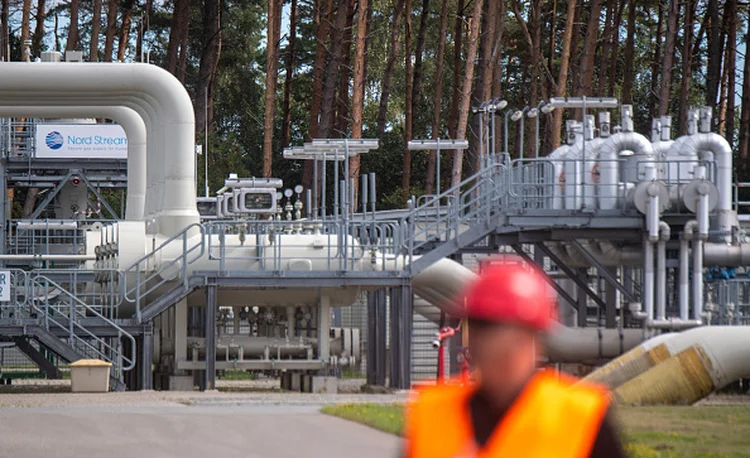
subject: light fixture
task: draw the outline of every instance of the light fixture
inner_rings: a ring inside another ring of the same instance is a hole
[[[523,115],[522,111],[518,110],[511,115],[511,120],[515,122],[519,121],[522,117]]]
[[[537,117],[538,113],[538,110],[535,108],[531,108],[526,114],[527,117],[529,118],[533,118]]]
[[[548,103],[541,107],[541,112],[544,114],[548,114],[554,111],[555,109],[556,108],[552,105]]]
[[[508,104],[507,101],[499,98],[496,98],[492,100],[492,107],[495,111],[499,111],[502,110],[507,107]]]

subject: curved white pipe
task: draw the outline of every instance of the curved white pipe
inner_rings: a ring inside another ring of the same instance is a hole
[[[548,336],[548,354],[555,362],[574,362],[589,361],[615,357],[637,345],[643,340],[644,332],[640,329],[600,329],[594,328],[572,329],[558,324]],[[448,259],[441,259],[413,278],[412,285],[415,294],[449,314],[457,315],[460,305],[456,301],[468,283],[475,279],[476,275],[464,266]]]
[[[604,141],[599,150],[600,162],[600,173],[599,196],[600,208],[605,209],[617,209],[619,184],[620,180],[618,157],[619,153],[625,151],[633,151],[634,153],[648,157],[653,157],[653,147],[647,138],[640,134],[633,132],[620,132],[610,137]]]
[[[155,215],[159,232],[168,235],[175,234],[190,224],[200,221],[195,199],[194,142],[194,120],[192,103],[184,87],[173,75],[157,67],[145,64],[31,63],[0,63],[0,92],[11,93],[33,100],[42,100],[51,93],[64,96],[77,95],[78,105],[94,105],[102,103],[88,100],[103,97],[110,98],[110,105],[122,105],[130,97],[152,106],[157,117],[151,120],[157,131],[153,151],[148,151],[155,156],[154,167],[155,179],[149,180],[162,190],[157,197],[161,202]]]
[[[62,95],[57,93],[47,93],[43,91],[38,91],[33,94],[27,94],[15,92],[0,92],[0,104],[7,106],[25,105],[30,106],[56,106],[61,107],[102,106],[106,107],[114,104],[112,97],[88,93],[85,99],[85,103],[81,102],[79,95],[74,93]],[[147,138],[147,157],[152,155],[151,160],[152,165],[159,154],[157,138],[161,137],[163,133],[157,126],[156,120],[160,119],[154,106],[155,101],[148,96],[136,97],[123,95],[117,99],[122,102],[122,106],[130,108],[138,113],[146,124]],[[147,229],[149,233],[156,233],[156,214],[161,204],[161,189],[158,182],[160,167],[147,167],[146,180],[146,194],[150,197],[145,201],[144,216],[147,222]]]
[[[68,117],[72,118],[93,117],[101,117],[110,119],[118,123],[125,132],[128,140],[127,181],[126,220],[143,220],[146,194],[147,152],[146,147],[147,139],[146,128],[143,120],[134,110],[125,107],[111,106],[80,107],[38,106],[14,106],[0,106],[0,117],[20,116],[25,117]]]
[[[719,230],[726,233],[731,232],[732,190],[732,150],[726,139],[722,136],[714,133],[698,133],[687,138],[683,144],[683,149],[686,154],[698,154],[702,160],[708,160],[705,156],[707,152],[713,154],[713,158],[716,163],[715,183],[719,191],[719,201],[717,207],[719,214]]]

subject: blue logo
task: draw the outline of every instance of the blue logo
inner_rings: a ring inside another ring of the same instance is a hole
[[[53,131],[48,133],[45,139],[45,142],[48,147],[53,150],[58,150],[63,146],[64,140],[63,136],[57,131]]]

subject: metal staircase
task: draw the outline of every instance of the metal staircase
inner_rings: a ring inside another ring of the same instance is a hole
[[[148,322],[172,305],[185,297],[201,283],[188,275],[188,266],[201,258],[205,252],[205,227],[200,224],[192,224],[164,242],[149,253],[139,259],[123,271],[126,278],[132,278],[134,284],[123,292],[125,300],[134,303],[136,308],[135,320],[139,323]],[[181,245],[181,254],[167,262],[159,264],[159,257],[175,245]],[[149,303],[147,297],[166,284],[180,278],[178,284]],[[197,242],[191,239],[197,238]]]
[[[86,358],[100,359],[112,363],[111,376],[111,384],[114,390],[124,389],[123,374],[136,366],[136,342],[133,336],[114,320],[103,315],[97,308],[81,300],[61,285],[42,275],[28,277],[26,309],[29,318],[35,319],[36,325],[26,326],[26,333],[65,361],[72,362]],[[128,340],[130,345],[123,345]]]
[[[409,213],[402,218],[401,225],[404,229],[402,237],[402,253],[408,258],[407,265],[412,275],[416,275],[435,262],[460,250],[475,243],[495,230],[500,222],[508,205],[510,177],[507,166],[500,164],[492,164],[455,186],[438,195],[430,197],[423,203],[410,209]]]

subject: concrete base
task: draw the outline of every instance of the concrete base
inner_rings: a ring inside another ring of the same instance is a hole
[[[308,376],[310,379],[310,392],[315,393],[320,393],[337,394],[338,390],[338,380],[336,377],[324,376]]]
[[[193,391],[194,386],[193,375],[171,375],[168,379],[168,390],[173,391]]]

